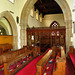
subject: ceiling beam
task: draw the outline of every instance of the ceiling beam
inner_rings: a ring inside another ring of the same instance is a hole
[[[47,9],[45,10],[45,9],[40,11],[44,12],[55,11],[59,11],[59,9]],[[61,9],[60,11],[62,11]]]
[[[43,4],[38,5],[37,3],[35,6],[42,7],[46,8],[46,6],[55,7],[60,7],[54,3],[44,3],[46,4],[41,5]]]
[[[46,8],[42,2],[41,0],[40,1],[41,5],[46,9]]]
[[[40,2],[45,9],[46,9],[41,0],[40,1]]]

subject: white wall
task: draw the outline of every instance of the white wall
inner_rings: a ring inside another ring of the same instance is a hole
[[[40,23],[40,17],[37,21],[36,18],[36,12],[34,10],[34,16],[32,17],[29,13],[28,22],[29,27],[34,27],[32,26],[37,27],[42,27],[43,25],[41,21]],[[40,15],[39,14],[39,16],[40,16]]]
[[[40,22],[40,20],[36,20],[36,16],[35,18],[36,14],[34,10],[34,17],[32,17],[29,13],[28,22],[28,26],[30,27],[34,27],[32,26],[37,27],[49,27],[50,25],[53,21],[57,21],[60,25],[61,26],[65,26],[64,17],[64,15],[62,14],[55,14],[45,15],[43,19],[43,22]]]
[[[64,15],[62,14],[52,14],[50,15],[45,15],[43,21],[43,25],[47,27],[51,26],[50,25],[53,21],[57,21],[60,25],[61,26],[65,26],[64,17]]]

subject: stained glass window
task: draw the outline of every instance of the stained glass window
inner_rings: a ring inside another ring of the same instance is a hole
[[[36,8],[36,20],[38,20],[39,16],[39,12]]]
[[[59,24],[55,21],[53,21],[50,26],[52,28],[58,28],[59,26]]]
[[[33,18],[34,15],[34,8],[33,6],[30,13]]]
[[[57,31],[57,36],[59,36],[59,31]]]
[[[40,15],[40,22],[42,22],[42,12]]]
[[[55,36],[55,32],[53,30],[51,34],[53,36]]]

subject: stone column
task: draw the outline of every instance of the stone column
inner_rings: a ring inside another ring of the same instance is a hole
[[[26,45],[27,45],[27,35],[26,28],[27,30],[27,25],[21,24],[21,28],[20,33],[21,45],[20,43],[21,47],[22,47]]]
[[[13,50],[19,49],[18,48],[18,36],[13,36]]]
[[[67,20],[65,21],[66,23],[66,54],[67,54],[69,50],[69,46],[72,46],[71,37],[73,36],[72,31],[72,20]]]

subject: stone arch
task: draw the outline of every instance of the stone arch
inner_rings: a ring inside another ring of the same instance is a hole
[[[64,16],[64,20],[66,24],[66,53],[67,53],[69,49],[69,45],[70,46],[74,44],[71,42],[71,37],[73,37],[72,30],[72,14],[69,6],[66,1],[67,0],[55,0],[61,8],[63,12]]]
[[[10,13],[9,11],[5,11],[1,13],[0,14],[0,18],[5,18],[9,23],[12,30],[13,38],[13,49],[17,49],[18,47],[18,43],[17,45],[18,41],[18,36],[16,24],[14,19]]]
[[[60,6],[62,10],[64,15],[64,19],[66,23],[66,43],[67,47],[73,44],[71,42],[70,40],[70,37],[72,37],[72,18],[71,11],[66,1],[67,0],[55,0],[59,6]],[[26,30],[28,22],[28,18],[29,12],[32,7],[37,1],[38,0],[27,0],[27,1],[23,8],[21,15],[20,23],[21,29],[21,33],[20,31],[21,35],[21,46],[28,44],[27,43],[26,39],[27,40],[26,34]],[[70,34],[68,36],[68,32],[69,30]],[[67,14],[67,12],[68,12],[68,13]]]

